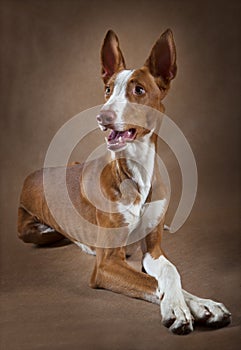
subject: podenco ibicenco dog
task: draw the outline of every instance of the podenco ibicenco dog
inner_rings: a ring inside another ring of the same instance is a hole
[[[38,244],[48,244],[58,241],[64,236],[75,242],[85,251],[96,254],[96,262],[90,283],[91,287],[108,289],[118,293],[160,304],[161,315],[163,324],[176,334],[186,334],[192,331],[194,322],[213,327],[222,327],[230,323],[231,315],[224,305],[208,299],[202,299],[183,290],[179,274],[176,268],[165,256],[161,248],[161,239],[166,208],[166,190],[162,183],[156,162],[156,149],[157,137],[155,130],[158,122],[144,110],[137,112],[136,106],[146,106],[153,110],[164,112],[162,101],[169,89],[171,80],[176,76],[176,51],[172,32],[169,29],[162,34],[153,47],[149,56],[142,68],[133,70],[126,69],[125,63],[116,34],[111,30],[107,33],[101,50],[102,76],[105,86],[105,96],[106,100],[97,117],[97,122],[102,131],[111,130],[106,140],[109,159],[99,178],[95,178],[96,167],[102,162],[102,157],[87,164],[87,175],[94,190],[99,184],[104,195],[117,209],[109,213],[94,206],[86,197],[81,182],[83,165],[75,165],[67,167],[67,175],[71,198],[79,212],[88,221],[104,230],[108,227],[114,230],[124,227],[129,238],[131,234],[131,227],[136,229],[143,213],[143,208],[154,197],[158,198],[160,206],[151,221],[148,234],[143,236],[141,243],[143,254],[143,272],[139,272],[129,265],[126,259],[126,245],[119,246],[101,245],[97,242],[95,247],[87,247],[68,232],[64,231],[54,219],[48,207],[43,188],[43,169],[32,174],[25,180],[20,200],[18,226],[19,236],[23,241]],[[58,182],[58,167],[50,171]],[[145,164],[145,172],[141,168],[140,164]]]

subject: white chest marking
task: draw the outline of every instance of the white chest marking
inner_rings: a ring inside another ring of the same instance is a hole
[[[132,224],[133,230],[139,222],[143,211],[144,207],[143,207],[146,201],[151,187],[151,183],[154,169],[155,149],[154,144],[150,143],[150,139],[151,133],[150,134],[145,135],[142,140],[133,142],[128,144],[128,146],[125,150],[125,156],[127,163],[128,167],[131,171],[132,175],[132,180],[138,185],[138,189],[140,194],[140,200],[138,204],[132,204],[126,208],[120,203],[120,210],[123,214],[126,222]]]
[[[146,135],[140,141],[136,141],[128,145],[125,156],[127,160],[127,163],[132,172],[132,178],[138,185],[142,199],[141,200],[141,205],[144,204],[150,191],[154,168],[155,154],[155,148],[154,144],[150,142],[150,138],[152,134],[152,131]]]

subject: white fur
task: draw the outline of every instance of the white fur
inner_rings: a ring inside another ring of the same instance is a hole
[[[149,231],[159,223],[161,216],[164,212],[166,200],[160,201],[160,205],[158,209],[155,205],[155,215],[152,214],[145,216],[145,220],[140,220],[143,213],[146,208],[144,205],[150,190],[154,170],[155,154],[155,145],[151,141],[151,137],[154,131],[155,130],[151,130],[140,139],[128,143],[126,148],[116,156],[116,152],[111,152],[112,161],[121,154],[126,159],[128,167],[132,174],[131,179],[137,185],[140,196],[140,202],[137,204],[131,204],[127,206],[123,203],[118,204],[118,210],[123,214],[125,222],[130,225],[130,231],[133,231],[138,225],[138,229],[142,230],[149,229]],[[128,81],[133,73],[133,70],[124,70],[118,74],[115,81],[113,93],[105,105],[105,109],[109,109],[115,111],[117,118],[115,121],[116,124],[123,124],[125,119],[123,116],[124,110],[128,103],[126,96],[126,89]],[[135,199],[133,198],[133,203]]]
[[[159,304],[160,304],[160,293],[159,288],[157,288],[155,293],[154,295],[146,294],[145,296],[145,300],[146,300],[152,303]]]
[[[179,327],[183,324],[188,324],[190,329],[193,330],[192,321],[192,316],[190,311],[184,299],[182,291],[180,277],[178,272],[174,265],[170,262],[163,256],[161,256],[157,259],[152,258],[152,256],[148,253],[146,253],[143,260],[143,265],[147,273],[157,279],[161,297],[161,302],[160,302],[162,318],[164,323],[172,319],[176,319],[170,329],[174,329]]]
[[[146,204],[147,197],[150,191],[154,168],[155,150],[155,146],[150,141],[151,132],[150,134],[145,135],[141,141],[136,141],[129,143],[123,154],[123,155],[127,160],[128,167],[131,172],[131,180],[137,185],[140,196],[140,200],[137,204],[132,204],[127,206],[121,202],[118,206],[119,211],[123,214],[125,222],[129,224],[129,234],[136,229],[140,232],[140,239],[145,235],[153,230],[158,224],[162,218],[164,213],[165,213],[167,201],[164,197],[164,199]],[[136,200],[133,197],[133,203]]]
[[[88,254],[92,255],[96,255],[96,252],[93,250],[88,246],[76,241],[74,241],[75,244],[83,250],[81,251],[83,251]]]
[[[38,229],[41,234],[46,233],[51,233],[55,231],[56,230],[44,224],[38,224]]]
[[[230,316],[231,314],[230,313],[223,304],[209,299],[200,298],[189,293],[184,290],[183,289],[183,294],[185,298],[185,300],[192,313],[192,314],[197,321],[205,319],[208,319],[206,323],[211,325],[213,323],[222,321],[224,315]]]
[[[156,291],[153,295],[146,295],[146,300],[156,303],[160,303],[162,317],[165,324],[174,319],[174,321],[169,330],[176,331],[184,326],[188,332],[193,330],[193,315],[196,320],[208,319],[207,323],[213,323],[221,321],[225,315],[231,315],[223,304],[215,302],[211,300],[198,298],[183,290],[181,284],[180,276],[175,266],[163,256],[155,259],[148,253],[146,253],[143,260],[143,265],[147,273],[155,278],[158,282],[158,287]],[[131,180],[135,182],[138,186],[138,191],[141,196],[139,204],[131,204],[128,206],[124,203],[120,203],[118,209],[124,216],[125,222],[130,225],[130,232],[136,229],[145,231],[146,229],[150,232],[159,222],[166,209],[167,200],[165,199],[151,203],[151,205],[145,203],[151,187],[151,181],[153,176],[155,156],[155,148],[150,139],[153,131],[151,131],[141,139],[129,143],[125,149],[121,151],[123,156],[127,160],[128,168],[132,173]],[[134,70],[124,70],[117,75],[114,85],[113,93],[105,104],[105,109],[110,109],[115,112],[117,117],[114,123],[122,125],[124,122],[124,115],[128,102],[126,95],[126,86]],[[90,248],[80,243],[74,242],[87,252],[93,254]],[[115,152],[111,152],[112,161],[117,157]],[[136,193],[134,187],[130,187],[130,192]],[[127,192],[131,183],[123,188]],[[165,224],[164,229],[171,230]],[[136,162],[140,164],[143,168],[137,165]],[[142,214],[146,211],[147,215]]]
[[[148,195],[151,187],[151,182],[153,174],[154,168],[154,162],[155,152],[154,145],[150,144],[149,141],[148,134],[144,138],[143,142],[136,141],[129,143],[125,151],[124,150],[124,155],[127,161],[128,167],[131,171],[132,175],[132,179],[138,186],[139,192],[141,196],[139,204],[134,204],[129,207],[126,211],[124,205],[123,208],[121,203],[120,205],[120,211],[123,212],[126,222],[129,223],[133,221],[133,219],[138,222],[142,213],[143,206],[146,201]],[[140,166],[137,165],[136,162],[140,164]]]
[[[122,70],[117,76],[114,83],[114,88],[112,93],[109,99],[105,104],[105,109],[110,109],[116,113],[117,117],[115,121],[115,123],[123,123],[122,116],[128,101],[126,97],[126,88],[128,81],[134,70]]]
[[[153,143],[151,143],[150,138],[153,132],[151,132],[143,137],[141,141],[136,141],[129,143],[127,148],[125,151],[125,158],[127,159],[127,163],[132,172],[132,179],[138,184],[142,198],[142,204],[145,203],[147,197],[149,193],[154,170],[155,152],[155,147]],[[139,165],[138,167],[137,162]]]

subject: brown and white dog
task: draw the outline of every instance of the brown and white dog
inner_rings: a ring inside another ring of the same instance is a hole
[[[161,313],[163,324],[176,334],[186,334],[192,331],[194,322],[213,327],[222,327],[230,323],[231,315],[223,304],[194,296],[182,289],[180,277],[175,267],[165,256],[161,248],[161,239],[164,223],[164,218],[167,205],[166,190],[162,183],[156,162],[156,147],[157,137],[154,130],[159,122],[134,106],[143,105],[160,112],[165,111],[162,102],[169,89],[171,80],[176,76],[176,51],[171,29],[162,34],[153,47],[149,56],[142,68],[135,70],[127,70],[117,37],[113,31],[108,31],[101,50],[102,76],[105,86],[105,95],[106,101],[97,117],[98,126],[104,131],[110,130],[107,141],[107,164],[102,171],[100,179],[96,179],[94,175],[103,158],[91,161],[84,167],[93,189],[100,184],[104,195],[117,209],[109,213],[100,209],[91,203],[86,196],[81,182],[83,165],[67,166],[67,183],[72,201],[85,220],[101,228],[103,232],[106,228],[115,230],[123,227],[129,238],[134,229],[141,230],[140,223],[145,205],[154,198],[159,205],[149,225],[149,233],[142,236],[141,245],[143,253],[143,272],[137,271],[129,265],[126,259],[126,245],[111,247],[111,244],[104,246],[96,243],[96,247],[88,247],[60,227],[49,210],[43,188],[43,169],[32,174],[25,180],[20,200],[18,225],[19,237],[25,242],[37,244],[49,244],[66,237],[78,244],[84,251],[96,254],[96,262],[90,283],[91,287],[108,289],[118,293],[160,304]],[[52,168],[49,173],[58,184],[58,168]],[[137,164],[145,164],[145,171]]]

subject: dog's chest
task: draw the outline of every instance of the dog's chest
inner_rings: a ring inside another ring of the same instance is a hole
[[[167,201],[164,197],[164,199],[157,200],[153,202],[147,202],[136,205],[132,204],[129,208],[125,208],[121,207],[122,213],[124,220],[128,225],[129,230],[129,234],[135,230],[139,231],[139,234],[144,234],[145,235],[152,231],[160,222],[163,218],[166,211]]]
[[[162,199],[152,202],[148,203],[147,201],[151,188],[151,183],[147,182],[145,185],[143,182],[142,186],[139,185],[139,201],[130,203],[129,205],[119,204],[119,209],[123,216],[124,222],[128,225],[129,229],[129,233],[137,229],[144,233],[145,232],[150,231],[155,228],[162,218],[165,211],[166,203],[166,199]]]
[[[120,203],[119,208],[123,216],[125,222],[130,226],[131,230],[136,228],[140,222],[146,207],[146,202],[150,192],[153,173],[154,167],[154,156],[153,158],[154,147],[144,143],[139,143],[137,148],[135,145],[129,145],[127,165],[130,170],[132,174],[132,177],[129,186],[127,181],[126,188],[126,192],[131,193],[130,200],[128,204]],[[135,189],[137,188],[138,190],[136,195]],[[133,188],[132,182],[135,184]],[[137,163],[136,158],[138,161]]]

